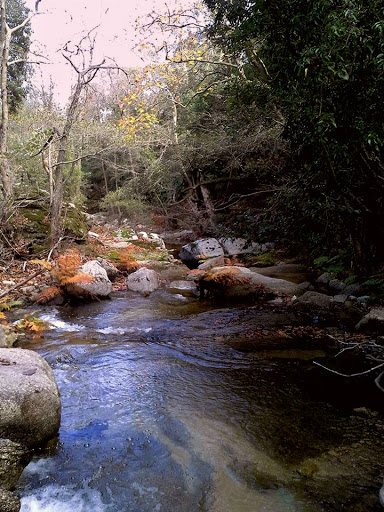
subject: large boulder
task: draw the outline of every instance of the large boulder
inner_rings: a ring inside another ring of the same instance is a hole
[[[119,274],[119,270],[110,262],[104,259],[105,258],[98,257],[96,261],[99,263],[102,268],[106,271],[108,279],[111,281],[113,281],[117,278]]]
[[[155,271],[144,267],[129,275],[126,280],[126,285],[129,290],[138,292],[144,295],[147,295],[159,288],[161,285],[161,280],[160,275]]]
[[[211,238],[207,238],[205,239],[201,239],[190,243],[183,246],[179,254],[180,259],[190,268],[196,268],[201,260],[223,256],[224,252],[222,247],[217,239]]]
[[[51,369],[44,359],[36,353],[30,350],[10,348],[11,349],[0,349],[0,438],[9,439],[27,446],[31,447],[40,445],[52,438],[57,434],[60,424],[61,408],[59,392]]]
[[[272,278],[258,274],[244,267],[228,266],[226,267],[217,267],[208,272],[200,279],[199,284],[202,294],[206,290],[213,295],[225,297],[241,297],[251,295],[260,295],[264,294],[288,296],[298,295],[301,291],[299,286],[285,280]]]
[[[30,451],[25,447],[8,439],[0,439],[0,488],[8,490],[14,489],[19,478],[24,468],[30,462]]]
[[[362,318],[356,326],[356,330],[363,331],[377,331],[383,334],[384,330],[384,308],[374,308],[367,314]]]
[[[95,260],[91,260],[82,265],[79,270],[80,273],[88,274],[94,278],[92,282],[83,282],[76,283],[76,288],[86,292],[91,295],[104,297],[109,295],[112,290],[112,284],[108,277],[107,272],[102,266],[99,261]]]
[[[231,256],[235,255],[257,253],[265,252],[268,250],[268,246],[249,241],[243,238],[228,237],[230,238],[220,238],[219,241],[224,250],[225,255]]]
[[[297,304],[307,305],[309,306],[313,306],[317,308],[326,310],[330,308],[333,301],[332,297],[318,292],[312,291],[308,291],[297,299]]]

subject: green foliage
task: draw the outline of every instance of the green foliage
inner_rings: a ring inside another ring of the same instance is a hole
[[[257,266],[268,267],[268,266],[272,266],[276,264],[276,252],[274,251],[269,251],[258,255],[255,262]]]
[[[330,0],[311,2],[304,0],[279,0],[272,3],[261,0],[205,0],[214,15],[210,36],[235,55],[239,57],[252,48],[262,60],[270,76],[268,86],[285,115],[284,135],[291,145],[289,168],[291,174],[282,177],[287,192],[278,198],[282,216],[286,218],[285,227],[293,243],[304,245],[311,254],[319,254],[320,250],[336,248],[342,249],[347,240],[352,240],[355,267],[360,270],[383,259],[384,216],[382,171],[384,148],[384,105],[381,98],[384,82],[384,28],[382,3],[377,0],[369,0],[363,4],[357,0]]]
[[[24,60],[28,55],[30,44],[31,29],[28,24],[22,31],[19,31],[14,34],[10,48],[10,53],[9,60],[12,61],[21,59],[22,60],[8,67],[8,81],[9,107],[11,113],[15,112],[25,97],[28,89],[27,80],[31,73],[31,67]],[[7,0],[6,5],[7,12],[6,16],[8,25],[13,28],[21,23],[28,15],[29,10],[25,5],[25,0]]]

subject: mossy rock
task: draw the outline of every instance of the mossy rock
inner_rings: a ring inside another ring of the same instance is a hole
[[[63,224],[64,230],[66,235],[73,235],[79,238],[84,238],[87,236],[88,230],[84,213],[77,208],[69,207],[65,210],[63,217]]]
[[[48,213],[47,209],[39,206],[31,207],[27,208],[23,208],[18,211],[28,222],[23,225],[22,231],[26,233],[31,233],[35,235],[40,235],[39,238],[42,238],[42,235],[46,236],[49,232],[49,223],[47,220]]]

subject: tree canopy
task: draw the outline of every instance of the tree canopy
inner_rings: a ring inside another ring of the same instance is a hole
[[[269,76],[268,84],[285,117],[284,135],[291,144],[290,189],[285,196],[286,213],[291,220],[288,229],[309,234],[305,242],[318,252],[321,247],[344,247],[349,240],[353,245],[355,264],[363,267],[369,259],[382,257],[381,245],[384,211],[382,201],[384,183],[383,168],[384,117],[382,96],[384,75],[384,12],[381,1],[371,0],[363,3],[353,0],[331,0],[312,2],[297,0],[266,2],[262,0],[205,0],[213,15],[213,21],[210,28],[211,37],[229,51],[241,56],[251,65],[250,51],[264,64]]]

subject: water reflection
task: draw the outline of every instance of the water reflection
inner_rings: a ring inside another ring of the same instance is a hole
[[[36,347],[53,366],[62,396],[63,412],[59,443],[55,455],[32,463],[26,470],[19,484],[23,512],[37,511],[186,512],[270,512],[359,510],[358,505],[364,503],[364,511],[381,510],[376,496],[380,483],[380,466],[384,449],[382,440],[376,435],[381,422],[369,424],[370,431],[364,445],[359,444],[368,425],[324,401],[316,401],[309,392],[310,357],[324,355],[283,349],[278,352],[243,349],[242,330],[252,322],[269,321],[257,313],[238,310],[205,311],[206,305],[193,301],[174,309],[160,295],[151,299],[128,297],[72,309],[45,312],[56,326]],[[274,325],[285,319],[275,315],[268,320]],[[356,471],[356,459],[364,470]]]

